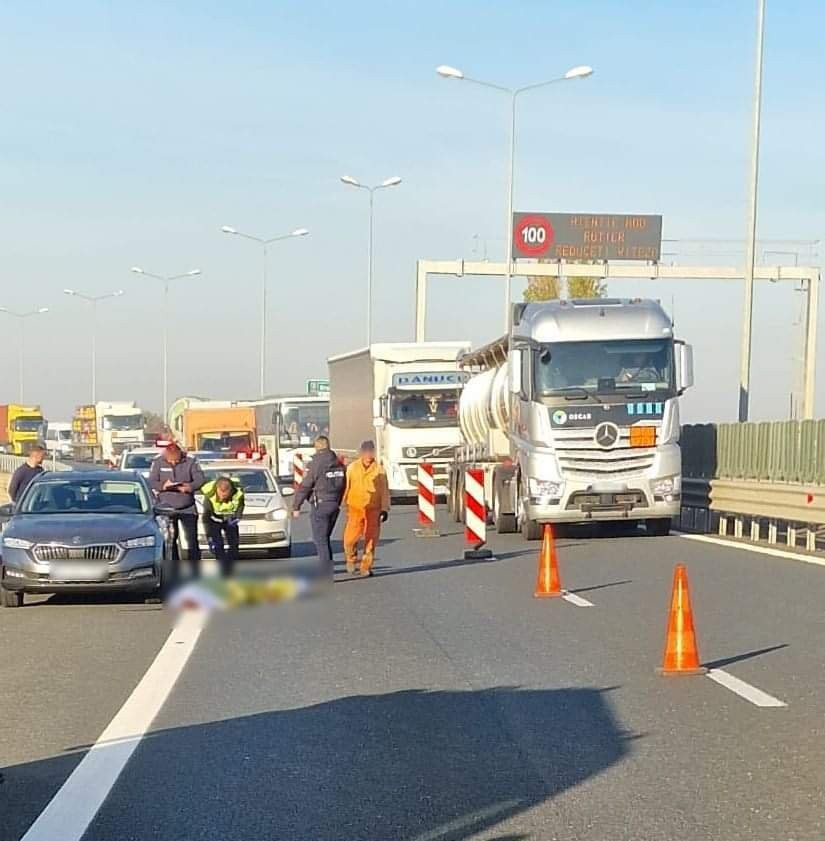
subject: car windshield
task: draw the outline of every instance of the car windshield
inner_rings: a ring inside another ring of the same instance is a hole
[[[209,432],[198,434],[198,448],[202,451],[220,453],[235,453],[252,449],[252,436],[250,432],[238,431],[226,431],[224,432]]]
[[[144,486],[139,482],[124,480],[95,480],[74,478],[33,482],[26,491],[20,504],[19,513],[26,514],[101,514],[148,513],[150,509],[149,499]]]
[[[205,468],[204,475],[211,481],[223,476],[238,481],[245,493],[273,493],[277,492],[277,486],[267,470],[261,469],[230,469],[224,470],[216,468]]]
[[[125,469],[138,470],[147,469],[151,468],[152,463],[157,456],[157,453],[127,453],[124,458],[123,465]]]
[[[144,419],[142,415],[131,415],[121,416],[105,415],[103,419],[103,425],[105,429],[118,431],[143,429],[144,425]]]
[[[328,402],[315,404],[283,405],[281,412],[280,443],[284,445],[310,445],[318,435],[329,435],[329,406]]]
[[[441,427],[456,426],[458,422],[458,411],[459,393],[453,389],[449,391],[436,391],[416,392],[396,391],[390,394],[389,413],[389,420],[392,425],[404,427]]]
[[[59,430],[57,433],[58,439],[61,441],[67,441],[71,440],[71,430]]]
[[[662,339],[633,341],[629,340],[555,343],[544,344],[534,351],[533,375],[535,392],[540,396],[579,392],[597,393],[673,391],[672,341]]]
[[[24,432],[37,432],[42,429],[44,422],[42,418],[18,418],[14,420],[13,425],[15,431]]]

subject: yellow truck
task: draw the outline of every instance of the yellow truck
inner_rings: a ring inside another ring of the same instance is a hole
[[[20,404],[0,405],[0,450],[17,455],[28,455],[34,445],[43,442],[45,437],[46,423],[39,406],[28,406]]]

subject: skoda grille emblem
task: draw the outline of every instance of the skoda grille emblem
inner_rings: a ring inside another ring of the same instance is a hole
[[[601,447],[607,449],[613,447],[619,439],[619,429],[614,423],[601,423],[596,428],[594,437],[597,444]]]

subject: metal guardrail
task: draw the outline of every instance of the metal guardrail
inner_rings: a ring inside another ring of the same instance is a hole
[[[0,473],[11,474],[20,466],[25,463],[27,457],[4,454],[0,454]],[[55,463],[50,459],[46,459],[43,463],[44,470],[68,471],[72,469],[70,466],[66,465],[59,461]]]

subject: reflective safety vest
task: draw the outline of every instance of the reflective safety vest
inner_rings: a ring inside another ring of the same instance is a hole
[[[213,511],[217,515],[230,515],[236,513],[242,505],[244,500],[244,493],[237,479],[230,479],[235,489],[233,494],[228,501],[220,501],[217,496],[216,480],[211,481],[204,485],[201,490],[205,498],[208,499]]]

